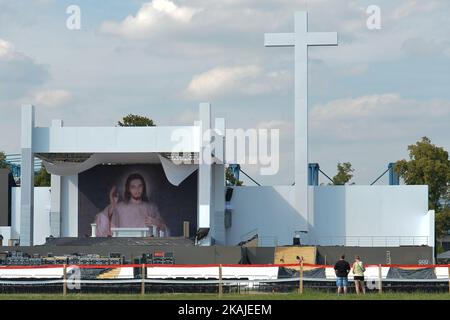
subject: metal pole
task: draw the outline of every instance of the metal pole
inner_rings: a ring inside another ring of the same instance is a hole
[[[63,295],[67,295],[67,267],[65,263],[63,266]]]
[[[303,294],[303,259],[302,257],[300,264],[300,270],[299,275],[300,273],[299,282],[299,294]]]
[[[145,264],[142,264],[141,273],[141,295],[144,295],[145,293]]]
[[[321,173],[333,183],[334,182],[332,178],[331,178],[325,173],[320,169],[319,170],[320,174]]]
[[[382,267],[380,263],[378,272],[379,274],[378,273],[379,277],[379,293],[381,294],[383,293],[382,286]]]
[[[260,186],[261,186],[259,183],[252,178],[246,173],[241,169],[240,168],[240,172],[241,172],[248,178],[257,185]]]
[[[219,298],[222,298],[223,293],[222,278],[222,266],[220,263],[219,268],[219,286],[218,290]]]
[[[377,179],[370,184],[371,185],[373,185],[382,177],[390,170],[388,169],[382,173]]]

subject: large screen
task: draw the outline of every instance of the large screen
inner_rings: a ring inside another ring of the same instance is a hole
[[[99,165],[80,174],[78,180],[79,194],[78,233],[80,237],[91,237],[91,224],[95,223],[96,237],[103,237],[112,236],[114,228],[149,228],[150,235],[168,237],[178,237],[183,235],[183,223],[188,220],[190,228],[190,236],[194,235],[197,229],[197,173],[195,172],[191,175],[178,186],[174,186],[167,179],[161,164],[150,165]]]

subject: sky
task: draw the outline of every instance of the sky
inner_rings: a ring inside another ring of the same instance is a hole
[[[228,128],[275,128],[280,130],[280,171],[274,176],[261,176],[258,165],[244,165],[243,170],[264,185],[284,185],[293,183],[294,164],[294,91],[294,50],[290,48],[264,48],[264,32],[293,32],[295,11],[309,11],[309,31],[336,31],[339,35],[339,47],[311,47],[309,51],[309,160],[320,164],[321,169],[331,176],[335,174],[337,162],[351,162],[355,170],[353,181],[357,184],[369,184],[388,167],[388,163],[408,157],[407,147],[426,135],[436,144],[450,151],[450,2],[446,0],[354,0],[220,0],[155,0],[151,1],[91,0],[0,0],[0,150],[10,153],[20,153],[20,109],[23,104],[36,105],[36,126],[50,126],[51,119],[63,119],[65,126],[114,126],[123,116],[132,113],[150,117],[159,125],[192,125],[197,118],[199,103],[207,101],[212,103],[213,117],[224,117]],[[67,29],[67,7],[77,4],[81,14],[81,29],[73,30]],[[380,9],[381,24],[379,29],[368,29],[368,8],[372,4]],[[387,176],[378,183],[387,183]],[[328,182],[322,176],[319,182]]]

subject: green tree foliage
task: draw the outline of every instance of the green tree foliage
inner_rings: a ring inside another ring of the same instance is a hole
[[[156,126],[156,125],[153,121],[153,120],[146,117],[132,114],[126,115],[128,116],[123,117],[122,121],[118,121],[118,125],[122,127],[141,127]]]
[[[35,176],[35,178],[34,183],[35,187],[46,187],[51,185],[51,176],[46,170],[44,167],[41,167],[40,171]]]
[[[436,235],[436,239],[443,239],[448,233],[450,229],[450,207],[445,207],[435,214],[435,220],[436,230],[435,228]]]
[[[444,198],[448,194],[450,182],[450,165],[449,154],[444,149],[433,144],[429,138],[424,137],[413,145],[408,146],[410,160],[401,160],[396,163],[396,170],[401,178],[403,178],[406,184],[411,185],[428,185],[429,190],[429,205],[430,209],[440,210],[439,200]]]
[[[6,156],[4,152],[0,151],[0,168],[7,168],[8,166],[8,164],[6,162]]]
[[[333,178],[333,185],[344,185],[350,181],[352,179],[354,170],[350,162],[346,162],[344,163],[338,163],[337,168],[337,173]]]
[[[435,223],[436,239],[440,240],[447,234],[450,229],[450,209],[447,202],[450,198],[450,162],[448,152],[441,147],[434,145],[429,138],[424,137],[413,145],[408,146],[410,160],[401,160],[397,162],[396,169],[398,173],[404,180],[406,184],[413,185],[428,185],[429,208],[436,210]],[[444,205],[440,204],[440,200],[444,200]]]
[[[243,184],[243,182],[239,180],[237,180],[234,176],[230,167],[229,166],[226,170],[226,184],[230,186],[242,186]]]

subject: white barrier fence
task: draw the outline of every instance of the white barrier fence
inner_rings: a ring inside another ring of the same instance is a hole
[[[92,265],[34,266],[30,267],[10,266],[0,267],[0,288],[15,287],[25,287],[29,288],[61,285],[64,294],[73,289],[81,289],[82,285],[87,286],[95,286],[99,288],[103,285],[126,285],[135,286],[140,284],[142,295],[156,286],[166,286],[170,288],[178,285],[209,286],[210,290],[216,288],[221,296],[225,287],[237,287],[246,290],[272,288],[283,286],[290,288],[298,288],[299,293],[303,293],[303,283],[322,283],[324,287],[331,287],[336,278],[333,266],[314,265],[310,264],[280,265],[154,265],[136,264],[134,265]],[[417,284],[438,286],[441,290],[447,285],[450,293],[450,265],[367,265],[365,273],[365,283],[368,289],[377,290],[382,294],[383,288],[387,282],[391,286],[396,283],[403,284]],[[350,271],[348,278],[349,282],[353,282],[353,275]],[[408,274],[398,273],[398,269]],[[391,272],[392,267],[397,273]]]

